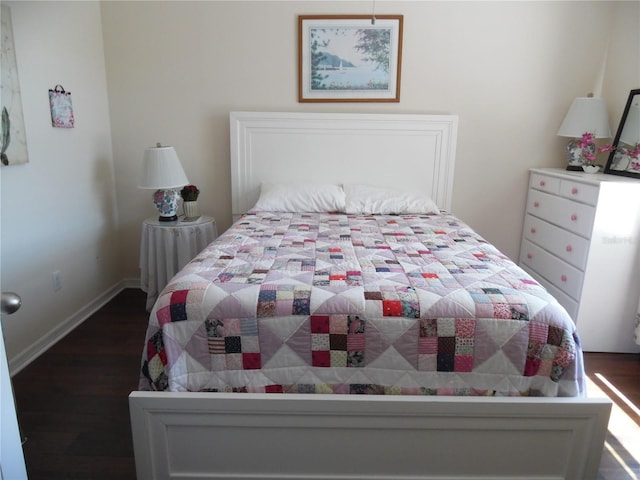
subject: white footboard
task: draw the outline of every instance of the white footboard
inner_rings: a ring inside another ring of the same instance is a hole
[[[611,407],[607,399],[588,399],[349,396],[133,392],[129,398],[138,479],[223,479],[246,480],[268,479],[395,480],[440,479],[596,479]]]

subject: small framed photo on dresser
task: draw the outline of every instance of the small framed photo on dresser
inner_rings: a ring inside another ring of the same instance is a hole
[[[614,141],[615,148],[611,152],[605,168],[605,173],[610,174],[634,177],[640,179],[640,89],[635,89],[630,92]]]

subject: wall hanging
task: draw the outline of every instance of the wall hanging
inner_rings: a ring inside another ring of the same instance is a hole
[[[300,15],[299,20],[299,102],[400,102],[400,84],[403,15]]]
[[[71,92],[66,92],[62,85],[56,85],[54,88],[49,90],[49,96],[51,112],[52,126],[59,128],[74,128],[74,116],[71,97]]]
[[[10,9],[5,5],[0,5],[0,12],[1,23],[0,28],[2,39],[0,53],[0,97],[1,101],[0,144],[0,163],[4,166],[28,163],[28,154],[19,80],[15,53]]]

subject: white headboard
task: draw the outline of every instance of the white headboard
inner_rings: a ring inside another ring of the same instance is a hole
[[[253,207],[259,197],[261,182],[354,183],[398,187],[411,191],[420,191],[430,195],[440,208],[450,212],[454,172],[458,117],[452,115],[391,114],[299,113],[250,112],[230,112],[232,212],[235,219]]]

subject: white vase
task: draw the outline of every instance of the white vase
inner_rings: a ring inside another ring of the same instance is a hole
[[[596,173],[600,170],[600,166],[596,165],[583,165],[582,168],[584,172],[589,173]]]
[[[184,201],[183,204],[183,208],[185,217],[190,218],[196,217],[199,215],[198,212],[198,202],[196,201]]]

